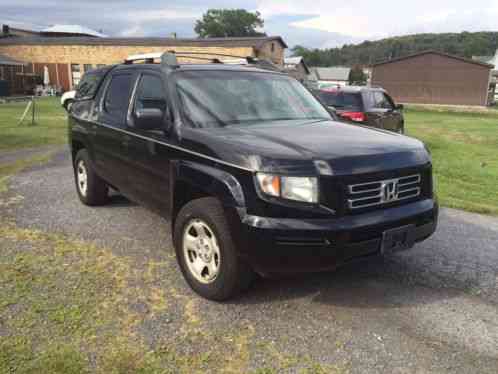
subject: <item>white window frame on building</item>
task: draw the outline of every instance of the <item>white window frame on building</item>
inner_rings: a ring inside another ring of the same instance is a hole
[[[81,66],[80,64],[72,63],[70,65],[71,79],[71,83],[73,88],[74,88],[78,85],[80,80],[82,76],[81,71]]]

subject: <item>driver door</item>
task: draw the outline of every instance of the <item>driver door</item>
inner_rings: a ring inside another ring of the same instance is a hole
[[[127,146],[128,161],[131,171],[128,177],[130,187],[134,199],[160,212],[167,212],[169,208],[169,183],[170,161],[173,150],[166,145],[169,141],[165,130],[147,130],[139,129],[133,126],[137,111],[141,109],[157,108],[163,112],[164,129],[167,128],[169,111],[166,95],[165,83],[162,76],[153,72],[146,72],[141,74],[138,80],[130,112],[127,130],[131,133]]]

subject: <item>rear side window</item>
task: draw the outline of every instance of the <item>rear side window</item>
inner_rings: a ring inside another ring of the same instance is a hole
[[[132,86],[132,74],[119,74],[112,77],[107,90],[104,102],[104,107],[106,112],[113,117],[114,120],[124,125],[127,114]]]
[[[394,107],[392,100],[383,92],[379,91],[373,91],[371,92],[366,92],[365,95],[365,100],[369,108],[382,109],[387,109],[391,110],[395,108]]]
[[[80,82],[77,87],[75,97],[77,99],[90,99],[94,98],[99,87],[107,71],[108,70],[102,70],[100,71],[96,71],[90,72],[85,74]]]
[[[318,94],[321,100],[328,106],[333,107],[340,110],[345,109],[352,110],[350,109],[361,111],[362,105],[362,101],[360,93],[352,93],[337,91],[319,91]]]

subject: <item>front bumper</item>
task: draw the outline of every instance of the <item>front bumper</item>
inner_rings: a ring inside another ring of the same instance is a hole
[[[438,206],[436,200],[427,199],[398,207],[375,211],[359,215],[354,215],[333,219],[304,219],[272,218],[252,216],[238,212],[242,219],[237,242],[241,254],[257,272],[264,274],[287,272],[305,272],[330,270],[355,259],[380,254],[382,235],[387,230],[411,224],[415,225],[415,241],[420,242],[433,234],[437,228]]]

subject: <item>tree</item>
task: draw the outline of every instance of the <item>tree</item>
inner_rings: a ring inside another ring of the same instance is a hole
[[[355,65],[351,70],[349,76],[349,84],[352,85],[365,85],[367,80],[367,77],[363,70],[359,65]]]
[[[341,66],[368,65],[393,58],[404,56],[427,50],[436,50],[469,58],[475,55],[494,55],[498,47],[498,32],[464,32],[462,33],[432,34],[418,34],[395,37],[374,41],[367,41],[354,45],[345,45],[341,47],[328,49],[313,49],[297,46],[291,50],[293,54],[303,56],[310,66]]]
[[[258,32],[256,28],[263,28],[264,22],[259,12],[252,13],[242,9],[209,9],[202,17],[202,19],[196,21],[194,31],[201,37],[237,37],[260,36],[264,35],[264,33]]]

